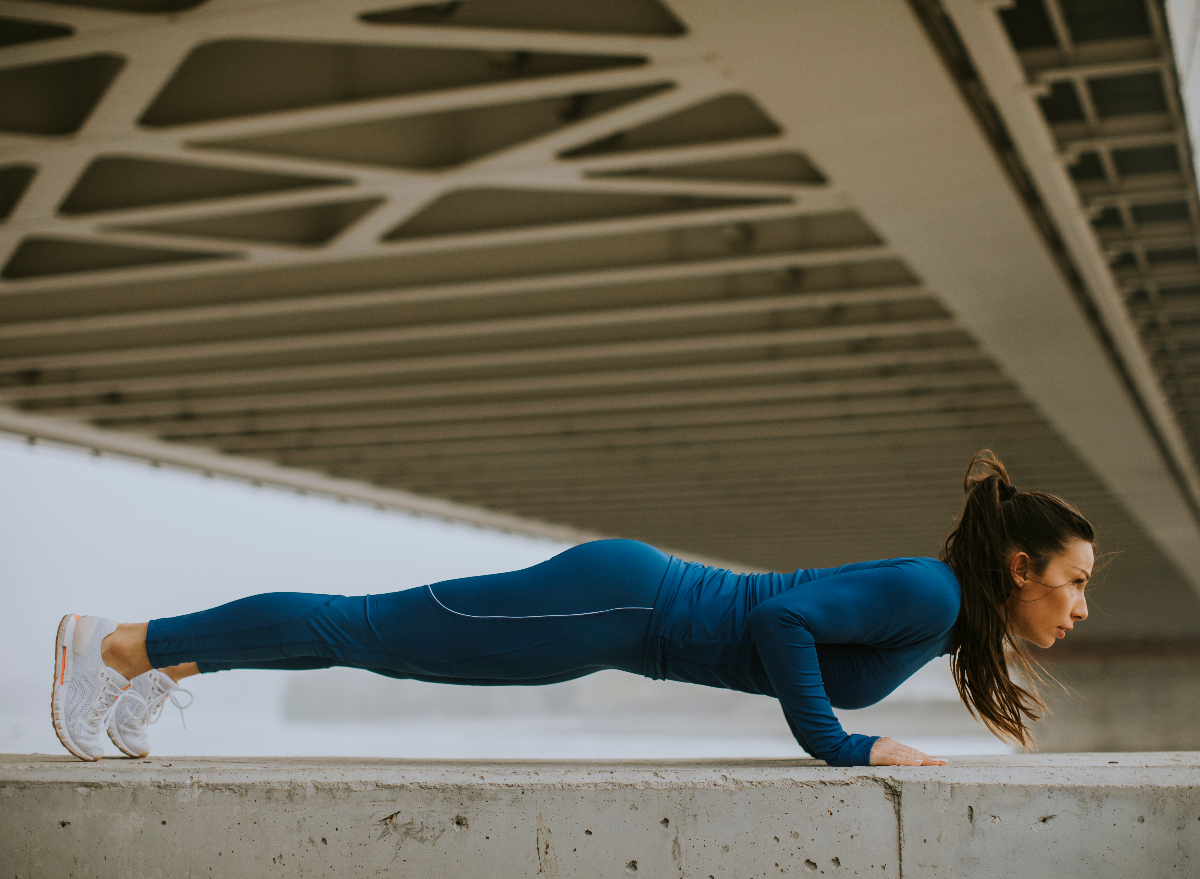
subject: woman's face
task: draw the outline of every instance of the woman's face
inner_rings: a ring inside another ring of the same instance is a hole
[[[1094,548],[1089,542],[1076,538],[1069,543],[1063,552],[1053,558],[1042,572],[1035,572],[1026,553],[1015,553],[1010,563],[1010,571],[1017,587],[1008,600],[1007,609],[1016,635],[1040,647],[1047,648],[1066,635],[1078,621],[1085,620],[1088,614],[1084,591],[1094,565]]]

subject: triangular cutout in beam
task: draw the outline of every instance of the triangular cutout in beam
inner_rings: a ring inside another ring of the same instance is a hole
[[[635,178],[672,179],[737,183],[770,183],[804,185],[822,185],[828,181],[805,156],[797,152],[778,152],[765,155],[747,156],[703,162],[656,166],[643,166],[618,170],[589,172],[587,176],[595,178]]]
[[[86,170],[58,210],[65,214],[79,214],[165,205],[173,205],[215,199],[275,193],[317,187],[350,184],[350,179],[322,178],[137,157],[108,156],[96,159]]]
[[[561,158],[577,158],[663,148],[691,146],[778,135],[782,130],[751,97],[741,94],[726,94],[567,151],[560,153]]]
[[[515,103],[472,107],[426,114],[197,144],[202,147],[239,152],[422,170],[441,170],[455,167],[545,135],[579,121],[643,99],[673,87],[668,82],[651,85],[538,99]]]
[[[0,20],[0,48],[72,35],[73,29],[63,25],[45,22],[41,22],[3,16]]]
[[[193,261],[226,258],[233,254],[163,249],[84,240],[43,237],[32,237],[23,241],[0,274],[5,278],[20,279],[160,265]]]
[[[459,0],[461,1],[410,6],[364,14],[359,19],[370,24],[501,29],[510,30],[629,34],[656,36],[678,36],[687,32],[683,23],[658,0],[558,0],[548,3],[543,0]]]
[[[121,227],[130,230],[251,242],[313,247],[327,243],[383,201],[380,197],[350,201],[306,205],[225,216],[204,218],[144,226]]]
[[[456,191],[443,196],[390,232],[385,240],[397,240],[485,231],[603,220],[784,202],[788,199],[747,199],[577,190],[521,189],[489,187]]]
[[[12,67],[0,71],[0,126],[0,131],[50,136],[72,134],[81,127],[124,64],[124,59],[114,54],[101,53],[76,58]]]
[[[139,121],[153,127],[180,125],[352,102],[644,65],[644,55],[607,55],[412,46],[384,46],[349,43],[292,42],[276,40],[220,40],[194,48]]]
[[[26,189],[36,174],[36,169],[28,165],[13,165],[0,168],[0,220],[7,219],[20,200]]]

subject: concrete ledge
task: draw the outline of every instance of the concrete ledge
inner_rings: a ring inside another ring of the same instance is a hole
[[[736,877],[792,875],[899,877],[1179,876],[1200,874],[1200,752],[960,758],[941,768],[834,769],[812,761],[769,760],[650,763],[488,763],[336,759],[162,758],[81,763],[68,757],[0,755],[0,877],[97,876],[270,876],[274,875],[460,877]]]

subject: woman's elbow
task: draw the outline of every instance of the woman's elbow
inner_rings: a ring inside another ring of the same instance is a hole
[[[746,627],[752,637],[756,639],[765,634],[779,623],[779,613],[774,609],[760,604],[746,614]]]
[[[763,602],[747,613],[746,618],[746,626],[751,635],[756,638],[762,635],[768,635],[786,630],[792,632],[798,629],[807,633],[809,628],[804,619],[794,609],[769,602]]]

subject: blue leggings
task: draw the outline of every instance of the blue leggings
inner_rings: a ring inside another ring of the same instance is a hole
[[[339,666],[357,667],[398,678],[471,685],[548,684],[572,679],[603,669],[618,669],[642,675],[644,645],[655,600],[668,567],[669,556],[648,545],[632,540],[603,540],[576,546],[542,563],[523,570],[453,580],[383,595],[345,596],[287,592],[256,595],[201,612],[149,622],[146,650],[154,668],[197,661],[201,673],[229,669],[312,669]]]

